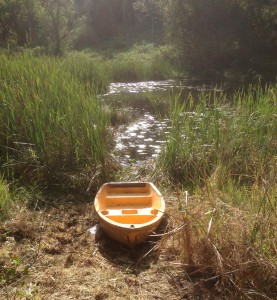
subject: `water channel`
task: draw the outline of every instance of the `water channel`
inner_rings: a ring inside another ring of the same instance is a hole
[[[159,99],[159,107],[163,107],[164,111],[168,110],[168,101],[181,91],[183,99],[191,93],[195,98],[201,92],[209,92],[216,87],[204,84],[190,84],[186,81],[167,80],[165,81],[154,81],[127,83],[111,83],[107,94],[101,96],[103,102],[114,107],[118,113],[124,114],[129,121],[127,124],[122,125],[117,129],[115,138],[116,142],[114,153],[119,163],[123,166],[128,166],[142,163],[158,156],[168,136],[170,129],[170,121],[165,113],[159,116],[157,115],[156,110],[149,100],[149,98]]]

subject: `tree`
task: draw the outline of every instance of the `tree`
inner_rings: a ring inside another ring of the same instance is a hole
[[[133,6],[138,16],[141,23],[146,31],[148,27],[149,28],[151,29],[151,40],[154,41],[159,41],[163,33],[163,27],[164,22],[163,17],[163,9],[166,4],[167,1],[163,0],[135,0]]]
[[[47,15],[51,25],[47,33],[49,41],[49,47],[53,49],[53,53],[57,56],[61,55],[63,48],[70,46],[73,43],[78,25],[79,20],[76,12],[75,5],[75,1],[71,0],[41,0],[42,5]]]
[[[77,0],[77,4],[78,14],[84,17],[86,21],[84,29],[78,41],[81,46],[95,46],[96,44],[105,42],[115,38],[127,37],[134,29],[136,18],[132,4],[133,4],[134,0]]]
[[[276,21],[276,5],[274,14],[270,8],[272,1],[254,0],[187,0],[183,1],[179,0],[169,0],[166,12],[169,40],[175,45],[182,63],[190,74],[197,77],[221,77],[228,72],[233,71],[240,72],[244,74],[254,72],[261,74],[271,73],[274,72],[273,63],[276,59],[276,39],[274,42],[274,31],[276,36],[276,22],[274,26],[274,16]],[[275,77],[276,75],[276,65],[275,67]]]
[[[41,26],[41,22],[43,18],[43,9],[41,5],[39,0],[0,0],[0,40],[3,46],[7,46],[9,44],[20,46],[35,46],[40,44],[43,42],[41,38],[44,34],[43,33],[43,27]]]
[[[17,30],[17,25],[19,21],[20,14],[22,5],[22,1],[10,0],[1,0],[0,3],[0,20],[1,36],[1,40],[2,44],[6,45],[12,42],[16,43],[17,39],[16,28]]]
[[[38,0],[21,0],[21,5],[20,8],[15,30],[18,37],[17,44],[21,46],[37,46],[40,42],[39,38],[40,32],[39,33],[40,27],[40,23],[42,15],[42,8]],[[18,0],[17,3],[20,3]]]

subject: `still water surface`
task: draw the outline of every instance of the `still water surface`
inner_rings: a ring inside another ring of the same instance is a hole
[[[168,109],[168,100],[181,92],[183,97],[192,94],[195,98],[201,92],[209,92],[215,88],[210,85],[205,85],[189,84],[185,81],[165,80],[167,81],[154,81],[127,83],[111,83],[108,93],[101,96],[104,102],[111,103],[119,111],[123,111],[131,120],[128,124],[120,126],[116,135],[116,145],[114,151],[116,157],[121,165],[126,166],[139,164],[157,156],[160,152],[164,143],[166,142],[171,127],[170,121],[166,116],[166,112],[160,117],[157,116],[155,109],[148,98],[159,98],[160,105],[164,100],[164,110]]]

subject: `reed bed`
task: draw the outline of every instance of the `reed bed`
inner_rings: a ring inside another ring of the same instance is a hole
[[[268,180],[272,173],[275,165],[272,160],[277,153],[276,148],[276,134],[277,130],[276,117],[277,108],[276,103],[276,86],[272,85],[264,88],[260,86],[250,86],[247,91],[238,91],[233,95],[233,99],[229,99],[224,93],[201,94],[197,103],[191,95],[184,101],[179,99],[179,95],[171,101],[169,117],[171,121],[171,133],[159,162],[163,169],[167,171],[172,180],[191,186],[203,183],[219,166],[237,182],[253,182],[261,178]]]
[[[178,252],[186,267],[186,275],[193,280],[199,280],[215,287],[218,292],[228,296],[232,299],[272,299],[276,296],[277,268],[277,206],[276,195],[277,191],[276,162],[277,153],[276,142],[277,127],[276,118],[277,112],[276,85],[261,86],[257,85],[235,93],[230,100],[223,93],[217,94],[201,95],[198,103],[191,97],[182,102],[178,97],[172,100],[169,115],[172,125],[170,136],[159,158],[157,165],[162,173],[161,178],[168,178],[177,186],[179,191],[186,189],[193,195],[185,206],[184,194],[177,198],[182,198],[183,206],[176,221],[176,212],[174,219],[178,224],[185,224],[185,229],[178,234],[172,247]]]
[[[42,56],[36,57],[29,53],[25,53],[18,55],[10,56],[2,55],[0,62],[0,148],[2,169],[0,170],[11,177],[19,177],[25,182],[64,182],[71,176],[63,177],[64,174],[73,174],[74,178],[81,176],[85,181],[96,174],[105,174],[108,161],[109,147],[108,143],[110,119],[109,114],[104,112],[95,95],[98,90],[106,85],[108,81],[98,65],[94,66],[92,61],[88,61],[83,57],[70,57],[63,59]]]
[[[91,189],[114,175],[118,167],[110,154],[113,146],[112,132],[111,127],[125,121],[124,116],[119,115],[114,106],[104,107],[96,96],[106,92],[111,81],[129,81],[162,78],[170,75],[171,70],[163,58],[163,50],[152,45],[136,46],[126,53],[116,54],[111,56],[92,52],[71,52],[62,58],[49,57],[31,50],[24,50],[19,53],[1,52],[0,69],[0,158],[1,166],[0,173],[10,180],[19,179],[21,184],[27,184],[48,186],[81,188],[83,190]]]
[[[156,80],[171,79],[177,76],[176,71],[173,66],[170,62],[168,53],[170,50],[163,46],[157,47],[152,44],[143,44],[141,45],[136,45],[126,52],[115,54],[108,56],[104,59],[105,63],[105,68],[110,75],[111,73],[112,81],[117,82],[132,82],[139,81]]]
[[[90,50],[81,52],[73,51],[67,54],[73,61],[79,62],[77,64],[73,63],[73,69],[77,67],[79,73],[82,78],[92,77],[101,78],[101,82],[131,82],[170,79],[175,78],[180,76],[180,72],[174,65],[171,60],[171,48],[164,46],[156,46],[152,44],[137,44],[123,52],[115,52],[113,49],[96,52]],[[99,79],[94,85],[99,86]],[[91,64],[93,64],[94,68],[90,68]],[[84,67],[83,71],[80,66]]]

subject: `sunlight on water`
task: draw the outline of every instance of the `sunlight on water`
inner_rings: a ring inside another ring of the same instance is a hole
[[[125,126],[121,128],[116,137],[116,142],[115,153],[119,160],[120,164],[127,165],[135,162],[139,163],[157,155],[161,150],[161,143],[165,143],[166,136],[163,131],[163,124],[154,116],[149,113],[144,113],[144,115],[138,118],[135,122]]]
[[[177,87],[176,86],[176,81],[174,80],[168,80],[164,81],[149,81],[143,82],[123,83],[111,83],[110,88],[109,95],[112,95],[120,93],[139,93],[144,92],[161,91],[165,91],[171,88]]]
[[[184,80],[165,80],[163,81],[149,81],[141,82],[119,83],[111,83],[109,88],[109,92],[104,95],[115,95],[125,93],[132,94],[136,94],[140,93],[147,92],[167,91],[171,89],[176,89],[197,90],[198,92],[205,91],[210,91],[212,86],[203,84],[199,85],[193,84],[188,84],[188,81]]]
[[[116,136],[116,144],[114,153],[120,164],[127,166],[128,165],[144,162],[154,157],[157,157],[166,141],[170,131],[170,120],[165,117],[158,118],[153,107],[148,99],[148,96],[155,93],[155,97],[158,97],[164,100],[164,104],[165,110],[168,110],[167,98],[169,94],[183,92],[187,94],[192,93],[197,94],[200,92],[212,91],[213,87],[206,85],[189,85],[187,81],[166,80],[164,81],[152,81],[142,82],[120,83],[110,83],[109,93],[101,96],[102,100],[113,104],[116,108],[117,112],[123,111],[129,115],[132,123],[119,127]]]

